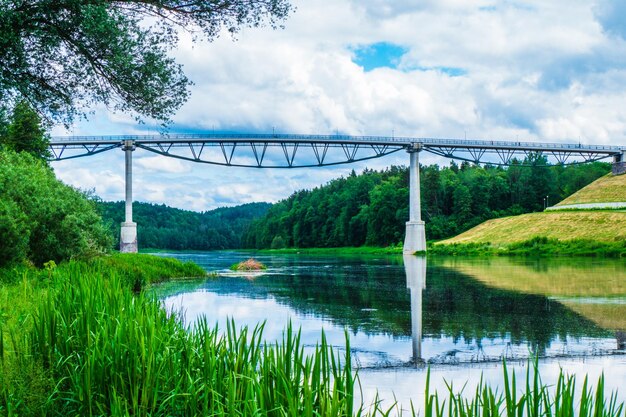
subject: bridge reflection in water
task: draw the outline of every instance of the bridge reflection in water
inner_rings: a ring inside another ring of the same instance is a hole
[[[406,276],[406,285],[410,292],[411,316],[412,355],[413,362],[417,364],[424,363],[422,356],[422,313],[423,309],[422,302],[422,293],[426,288],[426,280],[427,260],[425,256],[404,255],[403,259]]]
[[[599,349],[597,354],[622,353],[626,350],[626,283],[626,271],[617,272],[611,270],[611,265],[600,265],[591,273],[587,272],[582,280],[576,268],[561,264],[553,265],[549,267],[539,264],[536,268],[527,262],[518,264],[507,259],[480,259],[476,260],[445,258],[436,260],[436,267],[458,272],[485,285],[484,291],[505,291],[544,297],[557,303],[585,319],[593,322],[615,337],[615,346],[607,350]],[[427,307],[423,304],[423,294],[426,290],[427,260],[425,256],[403,255],[403,261],[406,277],[406,286],[410,293],[412,353],[412,362],[418,366],[432,361],[433,357],[425,359],[422,351],[423,331],[423,313]],[[529,346],[536,355],[543,356],[541,347]],[[571,356],[586,356],[590,353],[583,352]],[[485,357],[488,362],[494,358]],[[502,357],[506,357],[506,352],[502,352]],[[508,313],[502,311],[503,316]]]
[[[258,253],[254,256],[269,267],[266,272],[253,278],[235,275],[226,268],[250,252],[212,252],[204,254],[176,254],[172,256],[202,264],[210,271],[222,271],[223,277],[195,282],[174,282],[160,287],[161,298],[169,298],[167,305],[184,310],[189,324],[204,313],[212,320],[224,320],[230,316],[240,325],[254,326],[259,320],[267,320],[266,337],[271,341],[281,337],[284,324],[289,320],[302,329],[304,342],[314,346],[323,327],[330,342],[340,347],[344,341],[345,329],[349,330],[355,363],[363,369],[412,368],[424,363],[439,367],[478,363],[499,363],[504,357],[509,361],[526,361],[532,354],[544,358],[585,358],[598,355],[623,355],[623,331],[626,327],[626,270],[623,260],[562,259],[540,260],[494,258],[472,259],[441,257],[383,256],[316,256]]]

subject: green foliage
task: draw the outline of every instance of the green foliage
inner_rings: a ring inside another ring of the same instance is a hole
[[[177,46],[179,30],[189,30],[210,40],[218,36],[223,28],[233,33],[242,27],[255,27],[267,20],[273,26],[289,14],[290,6],[285,0],[184,1],[176,0],[122,1],[98,0],[48,0],[16,1],[0,0],[0,7],[0,102],[11,102],[22,96],[35,106],[38,112],[56,120],[69,122],[86,108],[100,102],[119,110],[166,121],[187,99],[189,82],[181,67],[166,53]]]
[[[0,200],[0,265],[4,265],[18,261],[26,258],[28,253],[28,247],[30,236],[30,232],[26,216],[14,201],[1,199]]]
[[[265,214],[271,204],[265,203],[253,203],[232,207],[220,208],[202,213],[177,209],[161,205],[142,203],[133,203],[133,218],[139,225],[139,243],[142,248],[182,250],[209,250],[241,248],[241,237],[254,219],[258,218]],[[124,202],[96,202],[97,207],[115,240],[119,242],[120,229],[119,225],[124,219]]]
[[[283,237],[278,235],[273,238],[271,245],[271,249],[282,249],[286,247],[286,243]]]
[[[401,244],[396,245],[391,245],[387,247],[373,246],[345,247],[310,248],[290,248],[268,249],[263,249],[259,251],[275,254],[295,254],[318,255],[379,255],[383,254],[392,255],[401,255],[403,252],[403,248]]]
[[[4,124],[4,128],[0,128],[0,143],[4,148],[19,152],[26,152],[40,159],[44,159],[49,156],[48,143],[48,137],[39,116],[26,101],[22,99],[16,103],[10,118],[3,121],[0,115],[0,125]]]
[[[282,237],[287,247],[303,248],[314,247],[340,247],[368,245],[386,246],[399,244],[403,239],[408,218],[408,170],[400,167],[392,167],[384,171],[365,170],[362,174],[334,180],[324,186],[311,190],[298,191],[288,198],[274,205],[263,218],[256,220],[244,235],[243,244],[250,248],[271,248],[276,236]],[[459,167],[453,161],[449,167],[421,166],[422,217],[426,222],[426,232],[428,240],[437,240],[453,236],[489,219],[543,210],[545,196],[554,204],[611,170],[608,163],[596,163],[564,167],[560,166],[543,166],[546,162],[545,156],[528,155],[523,167],[518,161],[508,169],[490,166],[480,167],[464,163]]]
[[[110,239],[92,202],[88,201],[82,193],[62,183],[56,179],[52,170],[43,162],[26,153],[19,154],[9,151],[0,151],[0,220],[0,266],[26,258],[38,265],[51,260],[58,262],[62,260],[99,253],[110,247]]]
[[[113,271],[126,286],[136,292],[140,291],[147,285],[173,278],[206,277],[206,271],[192,262],[181,262],[174,258],[158,257],[145,254],[117,254],[110,256],[100,256],[78,262],[72,262],[65,264],[64,269],[70,269],[74,274],[88,275],[102,271]]]

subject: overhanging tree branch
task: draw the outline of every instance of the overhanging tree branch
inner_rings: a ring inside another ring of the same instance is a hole
[[[24,97],[43,115],[57,122],[71,123],[75,116],[84,115],[88,105],[96,103],[115,104],[114,108],[135,113],[140,117],[151,117],[166,123],[178,108],[187,100],[189,83],[180,66],[167,56],[167,51],[177,46],[179,29],[201,34],[208,40],[214,39],[223,28],[235,33],[242,27],[255,27],[265,23],[275,27],[289,15],[291,7],[287,0],[215,0],[193,1],[159,0],[25,0],[19,2],[0,0],[0,101],[10,104]],[[151,25],[146,24],[151,19],[155,20]]]

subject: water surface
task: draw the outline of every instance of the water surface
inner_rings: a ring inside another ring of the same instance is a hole
[[[496,384],[502,372],[500,363],[504,358],[523,374],[529,357],[539,355],[542,375],[548,382],[557,375],[560,367],[571,373],[589,374],[594,379],[607,368],[607,386],[612,389],[623,386],[619,397],[626,401],[626,262],[617,260],[569,259],[543,259],[539,260],[430,258],[391,256],[319,256],[254,254],[255,258],[270,267],[262,274],[237,274],[228,270],[229,266],[250,256],[249,252],[224,252],[160,254],[196,262],[207,270],[218,272],[217,278],[162,284],[155,289],[167,309],[179,311],[189,326],[201,315],[225,328],[225,320],[232,318],[240,326],[253,326],[264,320],[266,340],[278,340],[289,321],[302,329],[302,339],[307,346],[315,345],[323,328],[331,343],[341,349],[345,346],[345,332],[349,334],[354,364],[358,367],[366,401],[373,400],[376,391],[391,398],[392,394],[404,404],[423,398],[426,365],[430,366],[435,387],[445,388],[444,378],[460,386],[466,381],[477,382],[480,376]]]

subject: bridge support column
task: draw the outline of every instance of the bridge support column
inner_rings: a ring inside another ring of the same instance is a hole
[[[403,254],[413,254],[417,252],[421,252],[426,251],[425,224],[421,219],[420,196],[419,161],[419,153],[422,149],[420,144],[413,144],[407,151],[410,156],[410,200],[409,205],[410,215],[409,220],[406,224],[405,240],[403,250]]]
[[[137,224],[132,221],[132,153],[135,148],[134,142],[131,139],[124,142],[123,149],[125,153],[125,221],[121,223],[120,242],[120,252],[125,253],[138,253],[137,234]]]
[[[619,175],[626,174],[626,149],[622,149],[622,150],[621,154],[618,154],[614,156],[613,160],[613,164],[612,171],[613,175]]]

